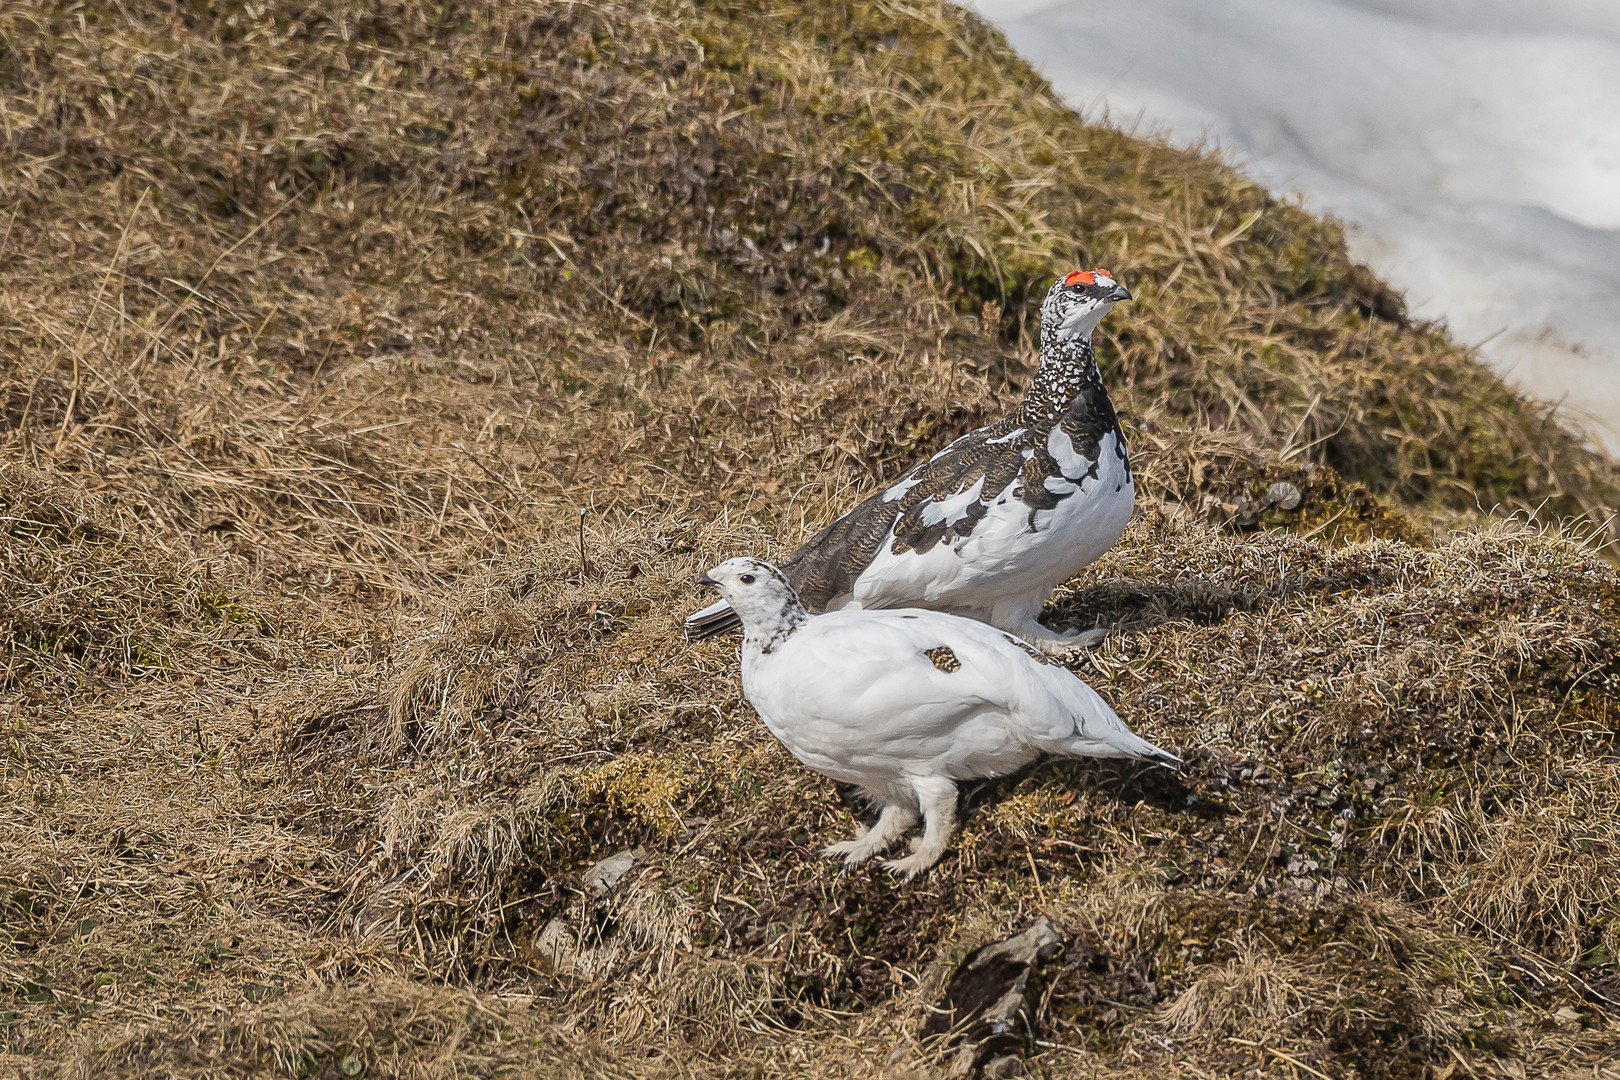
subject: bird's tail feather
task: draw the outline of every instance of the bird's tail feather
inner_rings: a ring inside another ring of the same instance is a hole
[[[1078,756],[1135,758],[1148,760],[1172,769],[1183,762],[1181,758],[1127,731],[1110,733],[1106,740],[1092,739],[1074,735],[1063,741],[1058,750],[1062,753]]]
[[[685,621],[685,626],[689,639],[698,640],[727,632],[740,626],[740,619],[725,600],[721,600],[688,616]]]

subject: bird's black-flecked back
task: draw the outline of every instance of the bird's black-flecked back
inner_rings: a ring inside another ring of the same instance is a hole
[[[1061,281],[1043,306],[1041,368],[1019,406],[1012,414],[961,438],[931,460],[916,467],[896,485],[873,496],[827,526],[780,565],[810,610],[819,610],[848,591],[893,529],[892,551],[926,552],[940,542],[969,535],[988,510],[987,501],[1020,477],[1018,494],[1033,520],[1036,512],[1052,509],[1075,492],[1052,492],[1044,481],[1064,475],[1047,447],[1053,428],[1060,428],[1072,441],[1076,454],[1092,463],[1086,476],[1096,480],[1104,436],[1114,434],[1113,448],[1129,477],[1129,461],[1117,414],[1102,380],[1089,337],[1065,337],[1059,332],[1060,307],[1056,302]],[[930,504],[971,487],[978,480],[984,501],[971,502],[956,521],[924,522],[922,513]],[[893,499],[890,494],[903,486],[904,493]]]

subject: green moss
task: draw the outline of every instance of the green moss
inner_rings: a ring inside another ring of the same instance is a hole
[[[211,616],[239,625],[250,625],[267,634],[274,632],[267,620],[261,615],[232,598],[229,594],[218,592],[203,592],[198,595],[197,602],[200,609]]]

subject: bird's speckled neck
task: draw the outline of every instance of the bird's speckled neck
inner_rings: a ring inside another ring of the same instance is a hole
[[[1104,386],[1089,338],[1063,338],[1043,330],[1043,346],[1041,367],[1025,396],[1016,414],[1018,422],[1035,426],[1050,425],[1082,403],[1087,411],[1107,412],[1102,430],[1111,429],[1118,422]]]
[[[790,591],[783,597],[780,609],[773,613],[765,614],[750,612],[743,615],[744,645],[757,647],[762,654],[769,654],[803,625],[811,616],[796,594]]]

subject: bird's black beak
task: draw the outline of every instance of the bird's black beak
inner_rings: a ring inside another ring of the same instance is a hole
[[[705,572],[696,579],[695,584],[699,586],[712,587],[718,587],[719,583],[713,579]]]
[[[1117,301],[1128,301],[1133,299],[1132,294],[1122,285],[1116,285],[1110,299]]]

